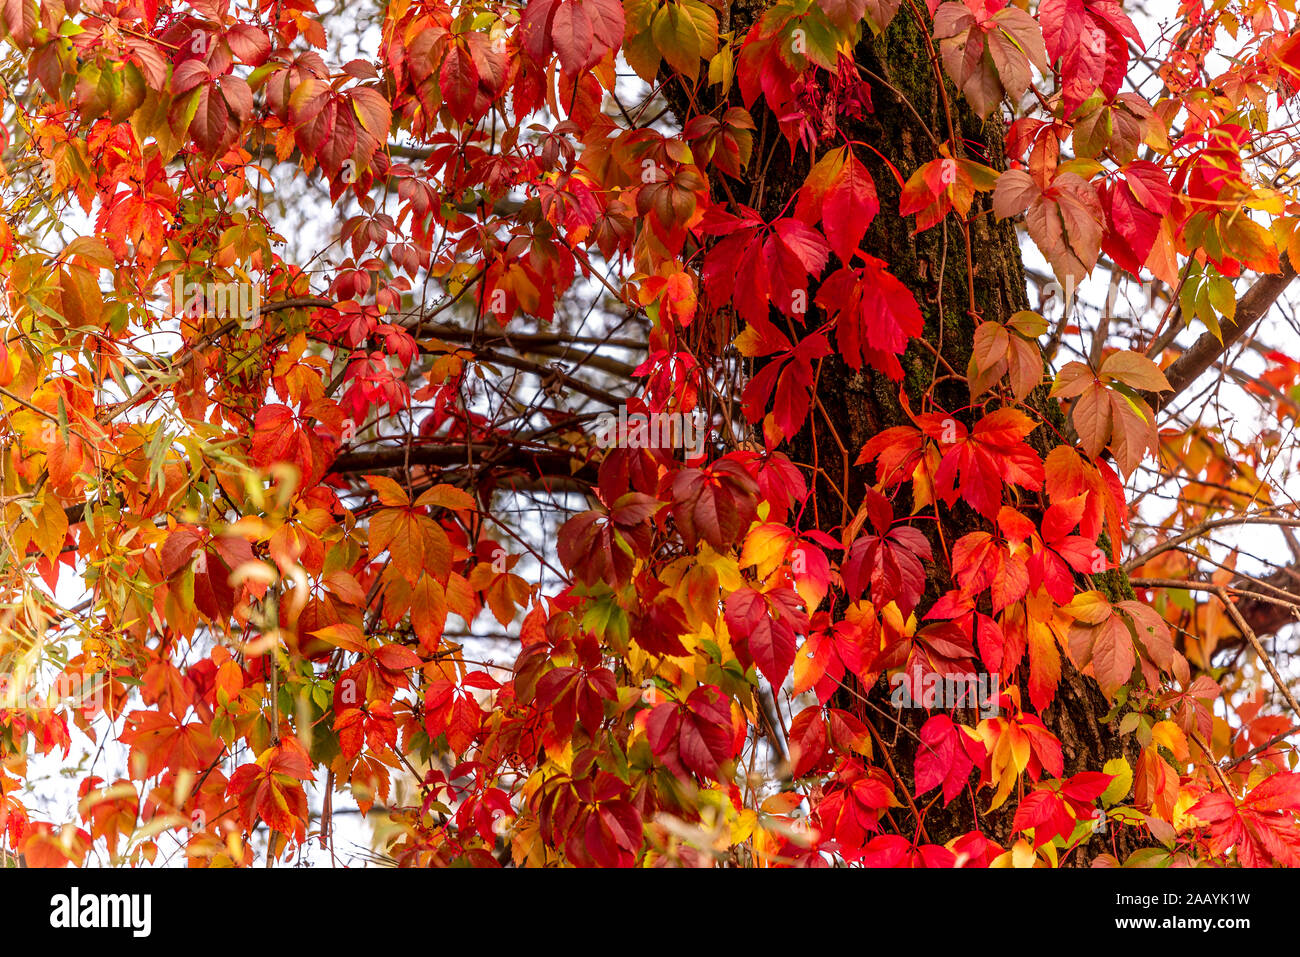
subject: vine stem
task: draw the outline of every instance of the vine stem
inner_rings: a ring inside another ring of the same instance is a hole
[[[1207,762],[1214,772],[1227,795],[1232,799],[1232,790],[1222,771],[1215,760],[1213,759],[1213,755],[1208,746],[1194,730],[1190,735],[1192,739],[1208,758]]]
[[[908,806],[916,821],[919,834],[924,839],[925,843],[933,843],[928,834],[924,825],[923,816],[917,807],[909,790],[901,778],[892,760],[887,747],[870,719],[865,719],[864,722],[880,750],[890,774],[902,792]]]
[[[933,44],[929,29],[914,0],[907,1],[919,27],[929,54],[931,67],[936,79],[936,85],[944,112],[948,135],[955,156],[965,154],[964,140],[957,138],[944,77],[937,52]],[[967,270],[967,289],[971,318],[980,319],[975,293],[973,253],[968,224],[964,220],[959,219],[964,241]]]

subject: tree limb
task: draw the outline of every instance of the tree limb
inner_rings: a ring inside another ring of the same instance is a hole
[[[1262,275],[1238,300],[1234,319],[1221,325],[1222,340],[1210,332],[1203,333],[1165,372],[1173,391],[1158,393],[1144,393],[1143,397],[1157,413],[1186,389],[1207,370],[1263,316],[1297,275],[1287,256],[1283,254],[1280,261],[1280,273]]]

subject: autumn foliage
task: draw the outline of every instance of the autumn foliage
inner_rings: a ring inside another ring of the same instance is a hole
[[[1242,553],[1207,536],[1229,526],[1289,529],[1282,464],[1297,414],[1300,367],[1282,342],[1241,390],[1268,425],[1236,436],[1173,403],[1201,373],[1230,379],[1232,346],[1294,275],[1300,208],[1290,161],[1300,45],[1290,3],[1182,1],[1174,25],[1156,36],[1113,0],[528,0],[523,3],[398,0],[370,9],[364,29],[322,16],[311,0],[4,0],[0,360],[0,843],[6,863],[240,866],[315,850],[332,858],[340,807],[371,815],[381,859],[403,865],[981,866],[1300,864],[1300,778],[1286,733],[1300,716],[1275,657],[1300,596],[1285,574],[1237,572]],[[975,230],[1011,221],[1068,298],[1090,277],[1156,282],[1165,298],[1141,320],[980,307]],[[903,169],[855,131],[898,91],[860,53],[908,37],[941,121],[910,146],[923,160]],[[944,235],[945,262],[964,262],[955,317],[922,290],[953,279],[901,269],[870,236],[900,219],[911,236]],[[703,418],[709,437],[699,450],[594,441],[592,419],[621,405],[635,414]],[[847,399],[819,386],[839,362],[898,413],[859,444],[842,441]],[[991,701],[924,699],[905,715],[890,704],[900,678],[916,691],[975,674],[993,680]],[[52,816],[28,780],[50,762],[74,771],[76,814]],[[1088,751],[1060,730],[1067,692],[1117,744]],[[962,133],[985,119],[1003,124],[993,153]]]

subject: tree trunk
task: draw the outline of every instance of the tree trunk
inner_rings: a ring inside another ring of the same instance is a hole
[[[905,391],[912,411],[920,411],[925,390],[943,371],[936,353],[957,373],[964,376],[978,319],[970,311],[966,244],[955,216],[913,237],[914,218],[898,216],[900,188],[891,171],[873,150],[856,147],[857,156],[872,173],[881,205],[861,248],[889,264],[890,271],[911,289],[924,315],[926,348],[914,342],[902,359]],[[930,25],[923,6],[908,1],[881,37],[866,36],[854,52],[857,65],[871,88],[873,111],[859,120],[838,117],[839,128],[849,139],[875,148],[905,177],[939,155],[934,143],[948,141],[948,115],[918,14]],[[911,424],[899,402],[900,384],[868,369],[856,374],[835,354],[822,361],[810,423],[791,442],[794,460],[803,464],[816,460],[838,482],[847,473],[849,506],[856,511],[873,476],[870,468],[851,465],[865,441],[885,428]],[[1095,769],[1122,753],[1117,719],[1101,723],[1111,707],[1094,681],[1078,673],[1062,655],[1062,677],[1054,700],[1040,717],[1062,743],[1066,774]],[[1013,222],[994,220],[988,194],[978,194],[969,218],[976,308],[981,319],[1003,321],[1029,305],[1018,239]],[[806,177],[811,161],[801,150],[791,163],[789,149],[762,97],[751,108],[757,130],[747,197],[737,192],[736,199],[754,206],[769,221],[779,214]],[[939,801],[922,813],[929,840],[941,844],[975,828],[1006,845],[1011,837],[1010,807],[987,817],[989,790],[977,794],[978,812],[964,794],[945,809]],[[913,768],[916,739],[883,714],[897,715],[898,723],[914,732],[929,716],[924,709],[893,709],[884,678],[868,694],[875,707],[866,714],[887,744],[903,785],[914,794]],[[999,169],[1004,167],[1003,127],[997,116],[981,121],[949,83],[945,84],[952,125],[969,158]],[[961,501],[951,510],[938,505],[940,522],[917,523],[931,539],[936,560],[917,616],[952,585],[940,541],[950,544],[968,532],[991,526]],[[825,480],[814,481],[818,521],[825,532],[843,525],[843,503]],[[949,377],[931,392],[934,401],[946,411],[961,410],[972,402],[965,380]],[[1093,854],[1114,848],[1122,859],[1142,844],[1128,828],[1092,839]],[[739,0],[730,7],[730,30],[742,37],[767,5]],[[1064,433],[1066,427],[1058,405],[1041,387],[1028,401]],[[1110,572],[1103,586],[1113,597],[1132,596],[1126,578]],[[893,814],[900,831],[910,838],[916,825],[906,808]],[[1054,443],[1042,426],[1029,439],[1043,455]],[[1029,664],[1025,655],[1016,682],[1025,689]],[[810,304],[810,328],[826,319]],[[955,416],[969,426],[970,414],[955,411]],[[820,143],[818,153],[844,142]],[[687,103],[673,101],[680,116]],[[851,695],[840,704],[851,708]]]

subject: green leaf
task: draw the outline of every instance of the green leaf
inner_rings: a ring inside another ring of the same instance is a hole
[[[1101,796],[1102,806],[1111,807],[1126,797],[1132,785],[1133,775],[1132,768],[1124,757],[1117,757],[1106,762],[1102,769],[1104,773],[1112,775],[1114,779]]]
[[[697,77],[701,59],[711,59],[717,51],[717,18],[714,11],[699,0],[681,0],[663,6],[655,13],[651,28],[655,46],[672,68],[693,82]]]

